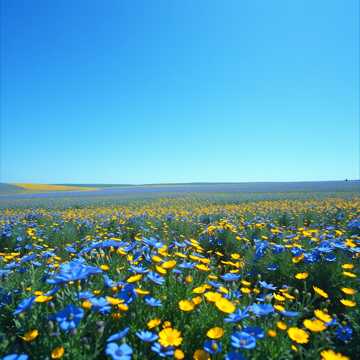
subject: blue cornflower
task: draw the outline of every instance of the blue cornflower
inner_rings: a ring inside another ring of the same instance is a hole
[[[238,352],[232,351],[228,353],[225,356],[225,360],[246,360],[244,356],[240,353]]]
[[[147,296],[144,298],[147,305],[148,304],[150,306],[154,307],[158,307],[162,306],[162,305],[161,301],[157,299],[150,296]]]
[[[227,273],[221,276],[221,278],[225,281],[236,281],[240,279],[241,275],[236,274],[232,273]]]
[[[249,307],[246,308],[242,310],[241,309],[237,309],[234,313],[227,315],[229,316],[224,319],[224,321],[228,323],[234,323],[239,322],[249,316],[248,311]]]
[[[84,316],[84,310],[72,304],[68,304],[64,309],[60,311],[54,316],[59,325],[62,330],[67,331],[71,330],[77,327],[80,321]]]
[[[126,284],[120,291],[118,294],[118,296],[119,298],[124,300],[125,304],[127,304],[127,305],[133,302],[137,296],[134,285],[132,284]]]
[[[122,330],[110,336],[107,340],[107,342],[112,342],[120,340],[127,335],[130,329],[131,328],[127,327]]]
[[[35,299],[34,295],[33,297],[23,299],[18,305],[13,314],[15,316],[25,311],[29,308],[30,308],[33,303]]]
[[[286,310],[280,312],[283,316],[290,317],[297,317],[299,314],[299,312],[292,311]]]
[[[162,285],[165,281],[165,279],[161,276],[158,274],[154,272],[149,272],[147,276],[147,278],[151,280],[153,282],[159,285]]]
[[[140,331],[136,332],[137,337],[143,341],[146,342],[152,342],[158,339],[158,335],[152,332],[145,330]]]
[[[336,337],[340,340],[346,342],[344,341],[349,341],[352,337],[353,331],[351,327],[347,326],[341,326],[341,325],[337,328],[336,333]]]
[[[222,347],[221,343],[211,339],[211,340],[209,339],[204,342],[204,344],[203,349],[209,353],[210,354],[214,354],[219,353],[222,351]]]
[[[4,360],[27,360],[29,358],[27,354],[10,354],[5,356],[1,359]]]
[[[250,326],[243,328],[243,332],[249,333],[248,334],[253,336],[257,339],[261,339],[264,338],[265,334],[263,330],[259,327],[253,326]]]
[[[110,312],[111,308],[110,304],[107,301],[104,297],[100,297],[98,298],[94,297],[89,299],[92,305],[91,309],[100,313],[103,314]]]
[[[255,244],[255,259],[257,260],[264,256],[266,251],[269,246],[269,242],[264,240],[265,241],[258,240],[254,240]]]
[[[193,269],[195,266],[196,265],[192,262],[181,262],[183,263],[179,264],[179,267],[185,269]]]
[[[262,288],[269,290],[275,290],[278,288],[276,287],[272,284],[270,283],[265,282],[267,281],[260,281],[259,283]]]
[[[231,335],[231,345],[236,348],[252,349],[255,348],[256,344],[256,338],[253,336],[248,334],[248,333],[241,331],[243,332],[236,332]]]
[[[143,242],[147,245],[154,247],[158,249],[162,247],[163,247],[163,243],[155,238],[143,238]]]
[[[105,352],[109,357],[110,355],[113,360],[131,360],[131,356],[133,352],[132,348],[128,345],[124,343],[120,345],[114,342],[111,342],[107,344]]]
[[[149,270],[145,267],[142,265],[137,266],[133,265],[131,265],[130,268],[133,272],[138,273],[144,274],[148,272]]]
[[[254,304],[251,306],[251,310],[255,315],[260,316],[265,316],[274,312],[274,309],[272,305],[270,304]]]
[[[82,280],[86,279],[91,275],[102,273],[102,270],[96,267],[87,265],[83,259],[77,259],[70,262],[61,265],[58,273],[52,278],[46,281],[50,284],[59,284],[66,283],[72,281]]]
[[[161,357],[164,358],[168,356],[173,356],[174,352],[174,347],[163,347],[160,343],[156,342],[151,346],[151,350]]]
[[[274,264],[270,264],[267,266],[267,270],[272,271],[277,271],[275,270],[279,269],[279,265],[272,263]]]

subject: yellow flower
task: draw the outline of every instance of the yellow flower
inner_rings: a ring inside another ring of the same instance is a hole
[[[276,310],[280,312],[285,311],[285,307],[279,304],[275,304],[274,307]]]
[[[195,307],[195,305],[192,301],[186,300],[182,300],[178,303],[180,310],[188,312],[188,311],[192,311]]]
[[[325,350],[321,352],[321,360],[350,360],[348,357],[343,355],[339,353],[336,353],[332,350]]]
[[[63,357],[64,353],[64,347],[61,346],[59,347],[54,348],[51,354],[51,358],[54,359],[59,359]]]
[[[323,290],[315,286],[313,286],[313,288],[316,294],[317,294],[322,297],[326,299],[328,298],[328,294]]]
[[[194,360],[209,360],[211,359],[209,354],[205,351],[201,349],[199,349],[195,351],[193,357]]]
[[[123,303],[119,303],[121,304],[117,304],[117,308],[121,311],[127,311],[128,309],[128,305]]]
[[[197,297],[192,298],[192,302],[196,305],[200,304],[202,302],[202,298],[199,296],[195,296]]]
[[[285,322],[279,321],[277,323],[277,327],[281,330],[286,330],[287,328],[287,326]]]
[[[172,325],[170,321],[164,321],[163,325],[161,326],[164,328],[171,328]]]
[[[326,323],[330,322],[332,321],[332,317],[328,314],[325,312],[321,310],[318,309],[314,311],[315,316],[319,319]]]
[[[354,265],[353,264],[345,263],[347,264],[343,264],[342,267],[343,269],[350,270],[354,268]]]
[[[170,260],[165,262],[162,264],[162,266],[164,269],[168,269],[168,270],[172,269],[176,266],[177,262],[174,260]]]
[[[180,360],[184,359],[185,356],[183,351],[180,349],[176,349],[174,353],[174,357],[175,359]]]
[[[198,264],[195,266],[198,270],[202,271],[206,271],[204,272],[210,271],[210,268],[207,266],[203,264]]]
[[[185,282],[187,283],[191,283],[193,281],[193,277],[190,275],[189,275],[185,277]]]
[[[217,339],[221,338],[224,334],[224,332],[223,328],[219,327],[213,327],[207,331],[207,336],[212,339]]]
[[[200,286],[193,289],[192,292],[196,294],[202,294],[206,291],[207,287],[204,285],[202,286]]]
[[[235,310],[235,305],[227,299],[226,298],[222,298],[215,302],[215,306],[221,311],[225,313],[233,313]]]
[[[161,266],[156,265],[155,267],[157,272],[163,275],[167,274],[167,270],[165,269]]]
[[[208,292],[206,292],[204,296],[205,296],[206,300],[210,302],[214,302],[219,301],[222,297],[223,296],[219,293],[210,291]]]
[[[307,279],[309,275],[308,272],[300,272],[302,273],[297,273],[295,276],[295,278],[299,280],[303,280]]]
[[[295,342],[300,344],[304,344],[308,343],[309,339],[309,334],[305,331],[299,328],[295,327],[292,327],[288,329],[288,336],[289,336],[291,340],[295,341]]]
[[[136,275],[131,276],[127,279],[127,283],[133,283],[138,281],[141,280],[142,276],[142,274],[138,274]]]
[[[313,332],[320,332],[325,330],[326,328],[325,324],[321,321],[317,319],[312,320],[308,319],[304,319],[303,323],[305,327]]]
[[[341,290],[341,291],[347,295],[354,295],[357,291],[355,289],[351,288],[342,287]]]
[[[146,295],[150,294],[150,291],[139,288],[136,288],[135,291],[138,295]]]
[[[241,281],[242,285],[243,285],[247,287],[249,287],[251,284],[251,282],[244,280]]]
[[[92,307],[92,303],[88,300],[84,300],[81,305],[84,309],[90,309]]]
[[[241,287],[240,290],[242,293],[247,294],[251,293],[251,289],[247,287]]]
[[[48,302],[49,301],[53,299],[53,297],[52,296],[40,295],[35,298],[35,302],[40,303]]]
[[[340,301],[344,306],[349,307],[354,307],[356,306],[356,302],[351,300],[345,299],[341,299]]]
[[[124,300],[108,296],[107,295],[106,299],[109,304],[113,305],[117,305],[124,302]]]
[[[165,328],[159,332],[159,343],[165,347],[172,346],[179,346],[182,342],[181,332],[175,329],[171,328]]]
[[[109,266],[105,264],[103,265],[102,266],[101,264],[100,269],[104,271],[108,271],[109,270]]]
[[[161,320],[157,318],[153,319],[152,319],[147,322],[147,325],[149,329],[151,329],[157,327],[159,324],[160,326]]]
[[[267,333],[268,335],[268,336],[272,337],[276,337],[277,336],[277,332],[275,330],[271,329],[269,329]]]
[[[28,342],[30,342],[34,340],[34,339],[38,337],[39,333],[38,330],[34,329],[32,330],[31,330],[25,333],[23,337],[20,337],[24,340]]]
[[[342,275],[352,278],[356,278],[357,276],[357,275],[351,272],[345,271],[341,273],[344,274]]]
[[[285,301],[285,297],[281,295],[274,293],[273,297],[274,295],[274,298],[278,301],[282,301],[280,302]]]

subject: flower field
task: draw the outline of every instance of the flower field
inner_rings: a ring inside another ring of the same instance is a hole
[[[156,199],[119,205],[73,207],[61,209],[28,208],[0,210],[0,357],[7,360],[46,359],[209,359],[359,359],[360,349],[359,271],[360,249],[360,197],[354,196],[348,199],[338,198],[258,201],[238,203],[221,203],[188,197]]]

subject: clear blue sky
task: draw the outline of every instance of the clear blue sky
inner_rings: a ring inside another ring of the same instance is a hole
[[[359,0],[271,0],[198,1],[191,0],[157,1],[91,1],[71,0],[55,1],[1,0],[1,155],[0,182],[91,183],[137,183],[211,181],[285,181],[359,178]]]

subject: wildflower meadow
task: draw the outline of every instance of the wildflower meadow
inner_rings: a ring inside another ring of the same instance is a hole
[[[46,359],[204,359],[357,359],[360,352],[359,272],[360,236],[360,198],[355,196],[347,199],[339,198],[259,201],[238,203],[219,203],[187,197],[174,199],[166,198],[114,206],[92,206],[64,208],[24,208],[2,210],[0,220],[1,249],[0,256],[0,352],[5,360]]]

